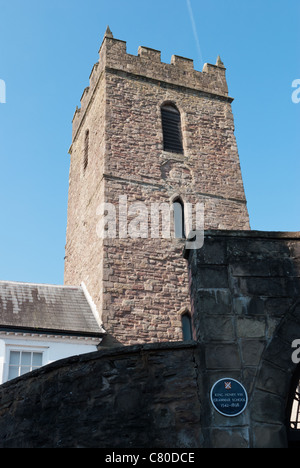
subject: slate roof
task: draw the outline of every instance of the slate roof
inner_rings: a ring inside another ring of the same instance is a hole
[[[0,330],[33,330],[37,332],[43,333],[47,332],[80,336],[102,336],[105,332],[98,324],[93,314],[92,308],[86,296],[82,287],[76,287],[21,283],[0,281]]]

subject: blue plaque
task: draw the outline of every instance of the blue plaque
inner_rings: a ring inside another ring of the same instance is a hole
[[[230,417],[234,417],[239,415],[246,409],[248,402],[248,396],[246,391],[242,384],[236,380],[231,378],[225,378],[220,380],[214,384],[211,390],[211,400],[212,404],[217,411],[224,416]]]

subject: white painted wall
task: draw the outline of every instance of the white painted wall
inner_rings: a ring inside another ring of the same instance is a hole
[[[72,337],[65,337],[51,336],[16,333],[10,333],[0,332],[0,385],[6,382],[8,378],[9,356],[11,351],[25,351],[43,353],[43,366],[55,361],[69,357],[97,351],[97,346],[101,339],[82,338]]]

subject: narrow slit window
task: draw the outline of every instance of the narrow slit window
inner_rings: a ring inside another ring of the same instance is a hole
[[[174,237],[178,239],[184,239],[186,238],[185,229],[185,223],[184,206],[183,202],[179,199],[178,199],[173,203],[174,223]]]
[[[182,325],[183,341],[189,341],[193,339],[192,327],[192,323],[191,316],[189,313],[186,313],[182,315]]]
[[[179,153],[183,154],[182,132],[181,127],[181,118],[180,113],[174,105],[169,104],[163,106],[161,110],[162,114],[162,122],[163,134],[164,150],[166,151]]]
[[[88,165],[89,159],[89,130],[87,130],[85,134],[84,149],[84,154],[83,165],[84,171],[86,170]]]

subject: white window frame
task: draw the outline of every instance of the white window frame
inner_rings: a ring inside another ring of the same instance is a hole
[[[11,352],[18,352],[20,353],[25,352],[33,354],[33,353],[37,353],[42,355],[42,363],[41,367],[42,367],[47,363],[45,354],[48,348],[44,347],[37,347],[22,345],[6,345],[6,357],[4,367],[3,383],[4,383],[8,381],[10,364],[10,358]],[[28,372],[28,373],[33,371],[32,370]],[[25,375],[27,374],[22,374]]]

